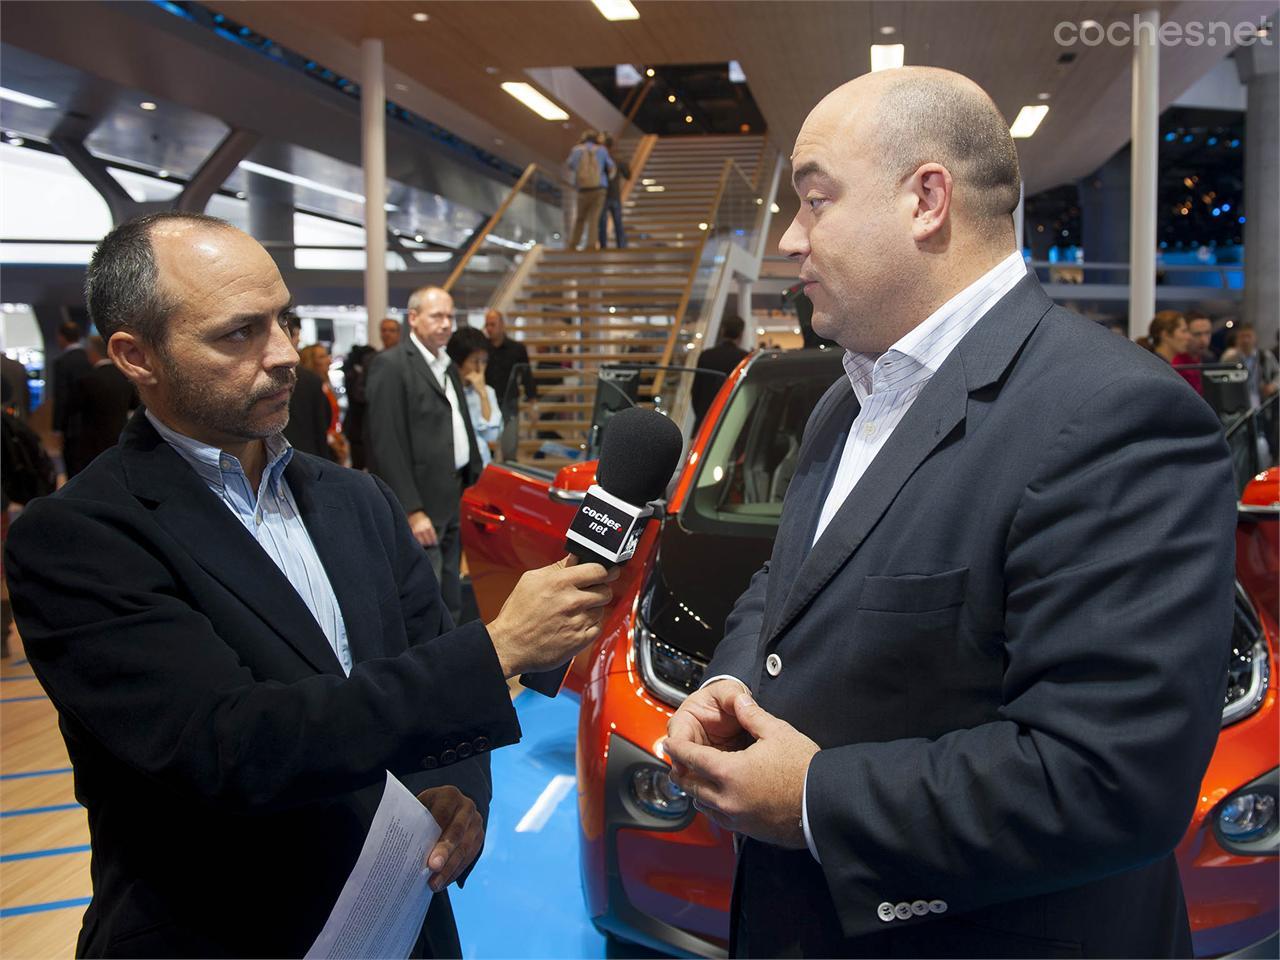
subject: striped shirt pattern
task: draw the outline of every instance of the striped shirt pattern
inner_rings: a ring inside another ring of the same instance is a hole
[[[346,674],[350,674],[352,662],[344,620],[330,581],[303,521],[283,472],[295,451],[281,434],[265,439],[268,461],[256,494],[237,457],[173,431],[147,410],[147,418],[164,439],[175,449],[243,525],[291,583],[320,626]]]
[[[1027,274],[1021,253],[1014,252],[911,330],[882,355],[847,352],[842,362],[861,408],[847,437],[837,472],[819,518],[813,543],[819,538],[927,384],[960,341],[994,305]]]

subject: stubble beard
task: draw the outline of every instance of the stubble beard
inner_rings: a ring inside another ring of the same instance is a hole
[[[296,371],[287,369],[273,373],[269,383],[243,395],[220,389],[211,382],[194,380],[177,367],[166,364],[170,387],[170,401],[176,413],[185,420],[199,425],[206,431],[247,441],[265,439],[283,431],[289,421],[289,410],[287,402],[277,413],[255,415],[254,408],[263,399],[288,387],[291,393],[296,383]]]

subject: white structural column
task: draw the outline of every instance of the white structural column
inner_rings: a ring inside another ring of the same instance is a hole
[[[386,267],[387,245],[386,212],[385,81],[383,44],[380,39],[365,38],[362,42],[361,114],[362,126],[362,158],[364,179],[366,248],[365,301],[368,317],[368,344],[378,344],[378,326],[386,316],[388,305],[388,283]]]
[[[1135,42],[1132,67],[1131,150],[1130,260],[1129,333],[1131,338],[1145,335],[1155,310],[1159,92],[1159,54],[1158,35],[1161,15],[1155,9],[1140,13],[1135,29]]]
[[[1246,221],[1243,232],[1245,268],[1244,318],[1255,326],[1259,347],[1270,347],[1276,342],[1280,290],[1280,205],[1276,197],[1276,187],[1280,180],[1280,48],[1272,36],[1270,44],[1259,41],[1236,50],[1235,59],[1240,79],[1247,85],[1247,107],[1245,119],[1244,206]]]

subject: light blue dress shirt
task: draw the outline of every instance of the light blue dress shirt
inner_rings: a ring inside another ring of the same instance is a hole
[[[488,465],[492,458],[488,443],[497,442],[502,432],[503,420],[494,388],[486,384],[484,388],[488,396],[491,417],[487,420],[483,417],[481,397],[478,391],[469,384],[464,384],[464,391],[472,426],[475,433],[483,466]]]
[[[175,449],[243,525],[291,583],[319,624],[345,673],[350,674],[352,662],[344,620],[330,581],[303,521],[284,475],[285,468],[293,455],[293,449],[281,434],[265,439],[268,462],[255,493],[237,457],[178,433],[161,422],[151,411],[147,409],[146,417],[164,439]]]

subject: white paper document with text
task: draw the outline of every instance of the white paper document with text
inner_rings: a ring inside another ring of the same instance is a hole
[[[442,830],[420,801],[388,771],[384,792],[360,854],[323,928],[306,956],[306,960],[339,960],[343,958],[369,958],[405,960],[416,942],[432,897],[426,859]]]

